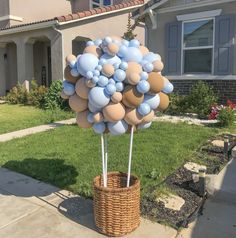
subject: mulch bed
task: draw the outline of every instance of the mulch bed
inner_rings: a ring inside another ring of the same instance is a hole
[[[167,177],[163,184],[168,188],[175,194],[181,197],[185,200],[185,204],[183,206],[180,211],[177,211],[165,208],[164,203],[157,200],[157,193],[159,186],[154,187],[150,188],[150,191],[144,196],[142,200],[141,207],[142,215],[145,216],[154,221],[162,223],[167,224],[177,229],[181,227],[186,227],[188,223],[201,213],[206,197],[201,197],[199,194],[199,182],[194,183],[193,178],[193,173],[189,171],[182,166],[181,168],[177,169],[174,173]],[[225,136],[228,136],[230,143],[229,149],[231,150],[236,144],[236,136],[226,134],[215,137],[211,140],[198,151],[199,160],[198,163],[203,164],[207,166],[207,174],[218,174],[223,167],[227,164],[230,158],[225,157],[223,148],[215,147],[211,144],[211,141],[216,140],[223,140]]]

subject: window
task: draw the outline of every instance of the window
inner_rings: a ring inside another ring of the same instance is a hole
[[[90,7],[93,8],[104,6],[112,5],[113,4],[113,0],[90,0]]]
[[[205,19],[207,20],[202,20],[183,22],[183,73],[188,74],[188,73],[203,74],[213,74],[213,60],[214,38],[214,19]]]

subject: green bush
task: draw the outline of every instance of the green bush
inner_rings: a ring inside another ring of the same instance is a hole
[[[210,87],[205,83],[201,81],[198,81],[193,87],[190,93],[186,98],[186,106],[188,107],[187,111],[190,112],[197,113],[200,118],[206,118],[209,114],[211,110],[211,106],[217,102],[217,98],[214,93],[211,87]]]
[[[24,86],[19,84],[16,85],[16,86],[12,88],[5,98],[5,101],[11,104],[27,104],[28,100],[28,93]]]
[[[168,110],[167,108],[167,113],[171,115],[179,115],[183,113],[186,113],[187,111],[188,106],[187,103],[186,96],[182,96],[177,94],[170,94],[170,104]]]
[[[227,127],[232,126],[234,124],[235,118],[235,110],[231,110],[228,108],[224,108],[220,110],[217,118],[219,122],[220,126]]]

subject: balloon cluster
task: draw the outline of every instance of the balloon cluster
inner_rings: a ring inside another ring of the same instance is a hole
[[[161,72],[164,67],[160,55],[151,52],[136,39],[129,41],[116,37],[106,37],[106,38],[88,42],[82,54],[77,56],[71,55],[66,57],[67,65],[64,72],[63,90],[61,96],[65,99],[69,99],[69,105],[77,114],[77,123],[80,127],[85,128],[93,127],[94,131],[99,134],[109,132],[114,135],[118,135],[128,132],[133,125],[135,129],[145,129],[150,127],[153,119],[155,111],[163,111],[169,106],[169,98],[167,94],[173,92],[173,86],[168,79],[162,76]]]

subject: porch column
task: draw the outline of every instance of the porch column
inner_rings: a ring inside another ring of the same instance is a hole
[[[5,43],[0,43],[0,96],[5,96],[6,92],[6,68],[5,70],[6,65],[5,63],[6,45]]]
[[[34,77],[33,57],[33,43],[35,42],[25,42],[24,40],[20,39],[20,40],[16,42],[17,46],[17,69],[18,81],[20,84],[24,84],[27,90],[29,90],[29,83]]]

